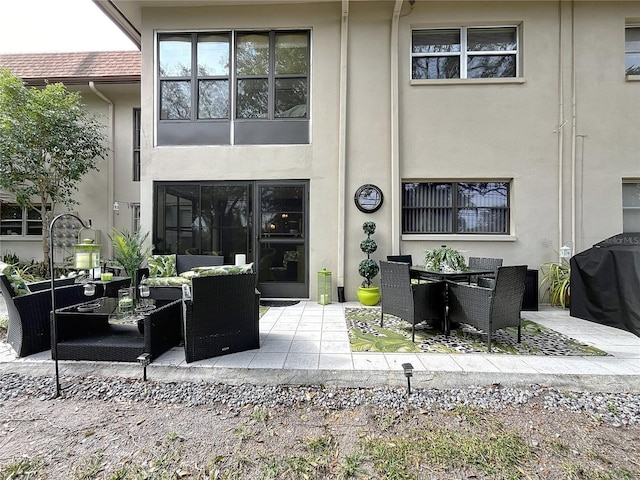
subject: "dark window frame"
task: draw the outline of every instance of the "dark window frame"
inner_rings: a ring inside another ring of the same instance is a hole
[[[132,181],[140,181],[141,155],[140,151],[141,135],[141,108],[134,108],[133,111],[133,166]]]
[[[417,235],[463,235],[467,236],[482,235],[510,235],[511,195],[511,181],[484,180],[480,182],[472,180],[464,181],[450,181],[426,182],[402,181],[402,234]],[[474,185],[492,185],[490,184],[502,185],[505,189],[506,206],[476,206],[459,204],[459,197],[458,192],[461,186]],[[498,218],[503,220],[499,223],[503,226],[499,232],[496,228],[492,231],[460,231],[461,227],[460,213],[466,210],[475,210],[476,212],[487,211],[491,214],[498,214]],[[446,201],[443,205],[436,201],[431,204],[426,195],[418,193],[419,199],[415,204],[408,204],[418,191],[419,186],[449,186],[449,191],[444,194]],[[448,224],[447,228],[436,229],[428,226],[434,224]],[[408,186],[413,186],[413,192],[408,192]]]
[[[31,207],[22,207],[18,204],[14,202],[3,202],[0,211],[0,236],[19,239],[20,238],[33,238],[42,236],[42,220],[40,216],[40,204],[36,204]],[[20,217],[10,219],[3,216],[6,206],[20,209]],[[12,228],[6,225],[13,225],[19,223],[19,233],[13,233]],[[36,214],[37,218],[30,218],[29,213]],[[48,205],[46,210],[51,211],[50,205]],[[28,233],[35,230],[38,233]],[[10,230],[12,233],[6,233]]]
[[[310,114],[311,29],[274,29],[260,30],[234,29],[220,31],[159,33],[157,38],[158,48],[157,71],[158,145],[201,145],[278,144],[309,144]],[[203,76],[198,74],[198,36],[223,35],[229,34],[229,64],[227,80],[229,89],[228,96],[229,105],[227,118],[198,118],[200,97],[199,92],[200,81],[219,80],[223,76]],[[237,37],[244,34],[269,34],[269,70],[266,75],[239,75],[237,63]],[[277,35],[304,34],[306,38],[306,70],[303,74],[275,73]],[[164,76],[160,74],[160,43],[165,39],[181,36],[190,38],[191,71],[190,76]],[[268,109],[266,118],[238,118],[238,83],[244,79],[262,79],[266,79],[268,86]],[[276,85],[278,81],[304,79],[305,95],[304,114],[296,116],[283,116],[276,113]],[[189,118],[163,118],[163,83],[181,81],[190,83]]]

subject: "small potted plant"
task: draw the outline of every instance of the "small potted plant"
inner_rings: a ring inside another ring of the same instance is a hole
[[[563,257],[560,262],[551,262],[545,263],[540,266],[540,270],[542,275],[541,282],[541,287],[545,287],[545,293],[548,293],[549,302],[551,306],[559,306],[566,309],[570,304],[570,278],[571,270],[569,262]]]
[[[113,260],[125,270],[127,275],[134,281],[136,270],[141,267],[150,254],[151,250],[151,246],[144,246],[149,234],[148,232],[142,234],[140,230],[131,233],[126,230],[120,231],[114,228],[112,237],[110,236],[113,246]]]
[[[466,260],[463,254],[457,249],[442,245],[441,247],[425,251],[425,267],[429,270],[437,272],[452,273],[464,272],[467,268]]]
[[[364,222],[362,229],[367,236],[360,244],[360,249],[368,256],[359,263],[358,272],[364,279],[358,290],[357,295],[360,301],[363,305],[372,306],[377,304],[380,299],[380,294],[379,287],[372,285],[372,280],[379,272],[379,266],[376,261],[370,258],[371,254],[377,250],[377,244],[370,236],[375,233],[376,225],[374,222]]]

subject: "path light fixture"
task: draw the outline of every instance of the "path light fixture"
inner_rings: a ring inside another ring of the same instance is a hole
[[[559,255],[561,259],[566,259],[571,257],[572,255],[571,241],[568,241],[560,248]]]
[[[55,364],[55,397],[59,397],[61,389],[59,377],[58,355],[57,350],[58,339],[57,332],[56,309],[55,281],[54,260],[53,230],[55,225],[60,218],[72,217],[79,221],[83,228],[91,229],[91,219],[86,225],[77,215],[70,213],[63,213],[54,217],[49,226],[49,251],[51,291],[51,310],[50,314],[51,324],[51,332],[53,347],[53,353]],[[74,266],[85,261],[84,252],[83,250],[74,251]],[[92,295],[95,291],[95,285],[91,283],[86,283],[83,290],[85,295]],[[87,268],[94,268],[91,258],[97,258],[90,255]],[[97,256],[98,265],[99,267],[99,252]],[[81,254],[78,259],[77,253]]]
[[[410,380],[412,376],[413,368],[414,368],[412,364],[410,363],[405,363],[401,365],[404,371],[404,374],[407,379],[407,395],[411,395],[411,389]]]

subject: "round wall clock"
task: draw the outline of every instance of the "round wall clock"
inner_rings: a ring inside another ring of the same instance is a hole
[[[383,201],[383,194],[380,188],[372,184],[364,184],[357,189],[354,198],[354,202],[359,210],[365,213],[373,213],[381,208]]]

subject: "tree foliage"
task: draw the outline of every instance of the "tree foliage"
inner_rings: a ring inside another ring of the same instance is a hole
[[[43,88],[29,87],[20,79],[5,69],[0,69],[0,188],[15,195],[17,201],[22,207],[33,208],[38,204],[43,224],[43,245],[44,261],[48,263],[49,257],[47,204],[54,212],[56,204],[73,205],[77,203],[73,197],[83,176],[92,170],[98,170],[98,161],[105,158],[108,152],[105,140],[104,125],[85,109],[80,93],[68,91],[62,83],[48,84]]]

